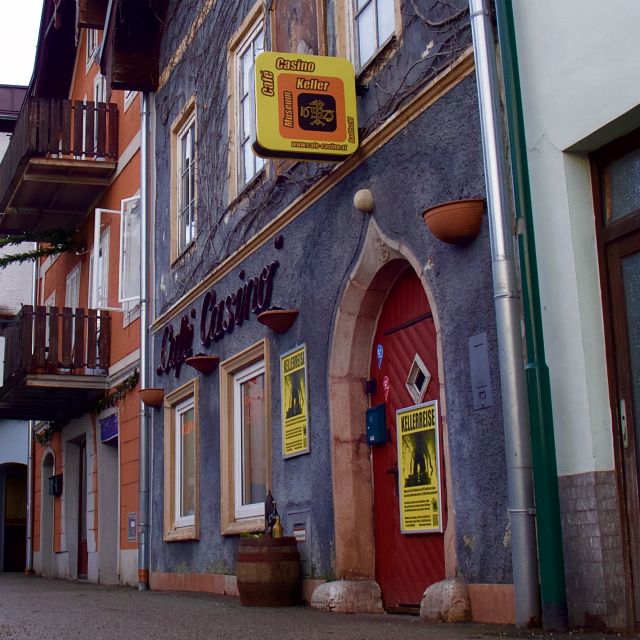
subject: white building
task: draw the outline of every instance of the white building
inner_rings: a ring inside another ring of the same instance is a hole
[[[637,52],[637,26],[640,22],[640,4],[629,0],[564,0],[513,3],[539,272],[545,345],[551,380],[569,614],[570,624],[633,629],[640,621],[640,509],[638,485],[640,466],[640,87],[640,57]]]

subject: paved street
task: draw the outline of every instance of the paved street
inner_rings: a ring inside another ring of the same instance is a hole
[[[134,637],[138,640],[223,639],[306,640],[338,638],[381,640],[509,638],[590,639],[607,638],[601,634],[550,635],[537,632],[518,632],[508,627],[469,625],[424,625],[415,617],[383,615],[348,615],[324,613],[302,607],[282,609],[258,609],[241,607],[237,599],[217,596],[150,592],[143,593],[127,588],[107,588],[86,583],[48,580],[20,575],[0,573],[0,640],[48,640],[69,639],[110,640]]]

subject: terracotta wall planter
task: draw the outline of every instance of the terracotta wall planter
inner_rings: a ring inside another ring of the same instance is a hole
[[[423,218],[428,228],[433,235],[442,241],[451,244],[465,244],[477,236],[481,228],[485,202],[483,198],[476,198],[452,201],[434,206],[427,209],[423,212]]]
[[[147,406],[153,407],[157,408],[162,406],[164,397],[164,388],[147,388],[145,389],[139,390],[139,396],[143,403]]]

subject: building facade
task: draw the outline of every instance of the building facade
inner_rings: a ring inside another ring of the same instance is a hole
[[[36,307],[30,299],[7,331],[5,382],[0,403],[2,416],[35,420],[35,447],[33,459],[33,569],[44,576],[87,579],[107,584],[137,584],[138,399],[137,395],[139,328],[139,96],[109,91],[97,63],[103,23],[72,2],[44,2],[33,78],[1,168],[2,234],[25,234],[39,243],[45,254],[37,260]],[[65,251],[46,254],[47,247],[61,242]]]
[[[265,530],[264,495],[273,493],[286,533],[298,537],[303,563],[305,599],[320,607],[373,611],[417,611],[428,586],[456,576],[469,585],[470,611],[476,620],[512,621],[513,593],[495,321],[491,295],[491,263],[486,219],[473,240],[456,246],[437,239],[424,226],[422,210],[442,202],[484,196],[484,180],[473,61],[466,3],[439,3],[427,17],[409,4],[386,0],[354,14],[341,3],[299,2],[169,3],[157,50],[157,87],[151,102],[154,141],[153,258],[152,386],[164,390],[163,406],[152,410],[150,585],[156,589],[191,589],[236,594],[236,552],[241,536]],[[255,58],[262,50],[347,56],[356,68],[360,149],[339,164],[260,159],[251,152],[250,77]],[[370,445],[365,430],[367,408],[382,407],[383,441]],[[412,509],[410,498],[412,483],[430,487],[430,499]],[[432,423],[433,429],[412,437],[398,426],[403,415],[413,425]],[[123,83],[124,66],[114,62],[111,76]],[[111,40],[115,57],[118,47],[117,28]],[[202,372],[197,367],[203,359],[211,365]]]
[[[551,381],[570,623],[578,626],[599,624],[614,628],[633,628],[640,620],[640,544],[638,540],[638,443],[640,439],[640,375],[638,367],[638,289],[639,157],[640,93],[636,84],[627,81],[639,73],[638,58],[630,54],[631,25],[639,16],[634,4],[622,1],[603,7],[598,2],[538,3],[513,3],[513,8],[536,239],[545,342]]]

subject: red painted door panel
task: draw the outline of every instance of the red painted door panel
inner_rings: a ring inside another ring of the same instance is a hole
[[[386,405],[386,419],[391,439],[385,444],[372,446],[374,489],[374,519],[376,548],[376,579],[382,590],[385,609],[395,610],[419,606],[423,592],[427,586],[444,578],[444,535],[439,533],[404,535],[400,533],[397,442],[395,418],[396,410],[416,404],[406,386],[415,355],[419,355],[432,377],[421,401],[438,399],[439,388],[436,333],[428,302],[420,281],[412,269],[408,269],[396,281],[385,302],[378,321],[372,352],[370,374],[377,382],[377,390],[372,399],[372,407],[385,402],[383,379],[388,376],[389,387]],[[441,462],[442,525],[446,526],[447,517],[443,462]],[[378,344],[383,346],[383,356],[380,368],[377,361]],[[440,460],[444,460],[440,441]]]

